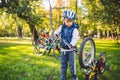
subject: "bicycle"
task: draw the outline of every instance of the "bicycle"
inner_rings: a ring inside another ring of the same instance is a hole
[[[40,38],[37,40],[37,44],[34,46],[34,50],[37,55],[41,55],[42,56],[42,55],[45,55],[46,53],[48,53],[48,55],[49,55],[52,49],[53,48],[53,53],[55,57],[58,59],[59,57],[58,56],[60,56],[60,47],[59,47],[59,41],[57,36],[53,38],[49,37],[48,38]],[[54,47],[54,48],[53,47]]]
[[[97,75],[100,74],[104,73],[106,66],[106,59],[107,61],[106,53],[105,52],[101,52],[97,60],[95,60],[95,52],[96,54],[95,50],[96,52],[95,44],[92,38],[88,37],[84,38],[80,46],[79,55],[79,63],[81,67],[82,69],[83,67],[86,77],[86,79],[84,80],[98,80]]]
[[[44,32],[45,28],[42,28],[38,34],[40,38],[37,39],[34,43],[34,53],[38,55],[41,54],[43,54],[43,50],[44,50],[47,44],[46,43],[46,42],[49,38],[49,42],[51,39],[49,37],[49,33],[48,32]]]

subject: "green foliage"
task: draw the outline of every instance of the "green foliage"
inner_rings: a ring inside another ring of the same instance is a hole
[[[14,14],[9,14],[5,12],[1,12],[3,13],[0,15],[1,19],[0,17],[0,34],[1,32],[0,36],[3,36],[1,37],[5,36],[14,37],[18,35],[18,26],[20,26],[21,27],[23,31],[22,30],[23,36],[29,36],[30,35],[29,28],[28,24],[23,20],[19,18]]]
[[[78,1],[77,12],[77,17],[78,17],[77,21],[80,26],[79,32],[80,30],[80,35],[83,35],[84,33],[88,33],[88,30],[90,30],[94,33],[97,34],[97,30],[101,29],[101,30],[105,31],[103,30],[111,31],[112,29],[112,33],[118,32],[118,33],[120,32],[120,28],[118,27],[120,22],[119,21],[119,15],[120,11],[119,10],[119,6],[118,1],[109,0],[105,1],[107,0],[66,0],[67,4],[68,4],[67,8],[59,9],[53,9],[52,11],[53,17],[52,15],[53,28],[57,29],[58,27],[62,22],[62,11],[65,9],[71,9],[75,11],[76,11],[76,1]],[[2,14],[5,13],[7,14],[6,18],[5,16],[3,21],[1,17],[0,20],[0,33],[2,33],[0,36],[4,36],[3,34],[5,33],[13,36],[17,36],[18,35],[16,31],[17,31],[17,27],[20,26],[23,30],[23,34],[25,34],[27,36],[31,35],[29,30],[31,30],[32,35],[33,34],[35,34],[43,27],[47,27],[47,30],[50,31],[50,24],[49,17],[50,19],[49,13],[50,15],[49,11],[45,10],[44,6],[43,5],[44,0],[7,0],[7,4],[3,2],[4,6],[0,4],[0,15],[4,15]],[[8,17],[12,14],[11,18]],[[29,28],[27,27],[31,28],[28,30],[25,30]],[[19,20],[13,20],[15,19],[19,19]],[[14,29],[11,29],[13,27],[14,25]],[[34,31],[33,29],[38,29]],[[61,1],[55,0],[59,2]],[[6,23],[3,22],[7,22],[7,26]],[[22,23],[22,20],[24,22]],[[5,0],[1,0],[3,1]],[[57,4],[59,4],[58,2]],[[9,30],[10,28],[11,30]],[[19,21],[20,19],[20,22]],[[36,28],[33,28],[34,27]],[[16,33],[13,33],[14,32]],[[34,32],[36,33],[33,33]],[[13,34],[15,35],[12,35]]]
[[[48,29],[50,29],[49,26],[49,17],[47,11],[46,12],[42,3],[42,0],[10,0],[7,2],[8,3],[4,5],[4,9],[2,4],[2,7],[0,6],[2,10],[1,9],[1,13],[5,13],[4,12],[8,13],[8,15],[10,14],[14,15],[11,17],[16,20],[13,21],[15,22],[17,26],[19,26],[24,30],[23,28],[27,29],[28,26],[24,26],[24,28],[22,24],[21,26],[21,23],[25,25],[29,25],[30,30],[31,30],[32,34],[34,34],[32,31],[33,27],[37,27],[35,28],[34,29],[38,28],[36,29],[38,29],[38,32],[41,28],[42,27],[48,27]],[[29,32],[27,32],[29,36],[30,33],[29,29],[26,31],[29,31]],[[19,20],[23,22],[21,22],[19,24]],[[11,26],[11,23],[7,23],[10,24]],[[25,30],[24,32],[26,32]]]
[[[36,56],[33,51],[33,46],[31,45],[31,41],[30,39],[26,39],[8,38],[0,38],[0,74],[0,79],[3,80],[39,80],[59,80],[60,76],[60,62],[51,54],[51,56],[46,56],[48,55],[42,56]],[[95,55],[99,56],[100,52],[105,51],[107,54],[107,65],[111,65],[110,66],[111,71],[107,71],[102,75],[100,75],[100,80],[119,80],[119,74],[120,70],[119,65],[120,53],[119,48],[120,50],[120,45],[114,44],[116,43],[112,40],[105,40],[103,39],[101,43],[101,39],[95,39],[96,46],[97,50],[97,54]],[[77,59],[77,73],[80,80],[84,80],[84,75],[83,70],[80,70],[80,66]],[[68,70],[67,75],[68,80],[71,80],[71,75],[70,70]],[[81,40],[80,40],[78,45],[78,47],[81,42]]]
[[[108,21],[110,25],[111,24],[119,25],[120,21],[119,20],[119,14],[120,12],[119,7],[120,9],[119,1],[117,0],[106,0],[108,1],[104,0],[101,0],[101,2],[104,7],[104,11],[106,15],[106,17],[108,17],[110,18],[105,20],[107,23]]]
[[[103,29],[104,26],[104,29],[111,30],[115,29],[118,25],[119,27],[119,20],[118,16],[119,18],[119,12],[120,14],[119,9],[119,3],[118,5],[119,1],[115,0],[117,1],[109,0],[105,1],[107,0],[83,0],[82,3],[83,4],[85,8],[87,8],[88,15],[86,16],[85,17],[89,19],[89,23],[88,21],[89,25],[87,26],[90,26],[92,22],[93,25],[94,23],[94,27],[95,25],[97,29]]]
[[[12,14],[10,14],[10,15],[5,12],[3,12],[0,19],[0,34],[1,32],[0,36],[15,36],[17,33],[16,29],[16,25],[15,21],[12,17]]]
[[[24,19],[31,24],[36,24],[39,19],[40,21],[40,14],[39,16],[40,10],[41,5],[40,7],[41,1],[39,0],[21,0],[17,1],[19,0],[13,0],[15,1],[11,1],[8,3],[8,7],[6,8],[8,8],[7,12],[17,14],[18,16],[19,17],[23,19]]]

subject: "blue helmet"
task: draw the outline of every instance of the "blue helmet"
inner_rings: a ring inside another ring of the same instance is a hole
[[[70,10],[65,10],[63,13],[63,17],[68,19],[71,20],[75,20],[76,18],[76,13],[74,11]]]

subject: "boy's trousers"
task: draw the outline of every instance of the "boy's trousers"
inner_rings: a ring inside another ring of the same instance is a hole
[[[70,69],[72,76],[72,80],[77,80],[76,71],[76,55],[74,51],[63,51],[65,52],[61,51],[61,76],[60,80],[66,80],[66,76],[68,65],[69,64]]]

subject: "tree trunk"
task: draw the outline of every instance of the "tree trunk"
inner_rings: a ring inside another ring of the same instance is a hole
[[[116,41],[117,39],[117,44],[119,44],[119,39],[118,35],[119,37],[118,33],[119,29],[117,26],[116,31],[116,39],[117,37]]]
[[[49,14],[50,18],[50,28],[52,31],[53,33],[53,29],[52,16],[52,7],[50,1],[50,0],[49,1],[49,5],[50,11],[49,9],[50,14],[49,12],[50,16]]]
[[[78,0],[76,0],[76,16],[78,11],[78,9],[77,11],[78,7]],[[78,24],[78,17],[76,20]]]
[[[6,4],[5,0],[1,0],[2,5],[0,5],[0,7],[5,7],[6,5]]]
[[[22,28],[19,24],[18,26],[18,37],[21,38],[22,38]]]
[[[29,21],[28,22],[29,18],[28,16],[22,16],[22,13],[21,13],[17,15],[19,16],[17,17],[24,19],[26,22],[27,20],[27,22],[29,25],[31,34],[32,34],[33,41],[36,43],[36,42],[39,37],[39,34],[38,36],[37,31],[34,24],[30,24],[32,23]]]
[[[35,27],[35,25],[30,24],[29,27],[30,27],[30,31],[31,31],[34,42],[36,42],[39,37],[37,33],[37,31]]]

